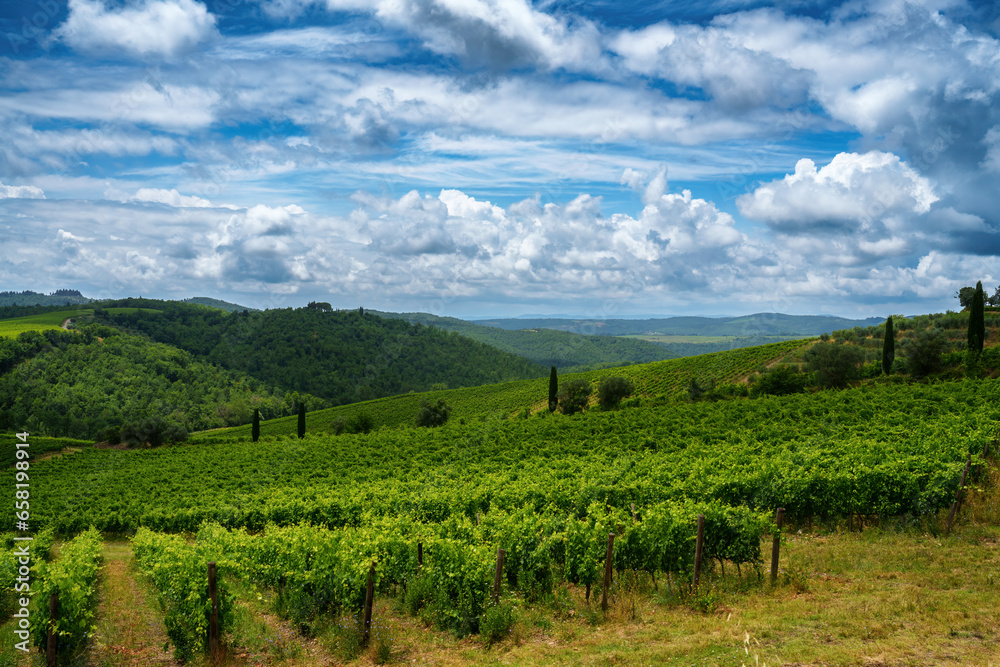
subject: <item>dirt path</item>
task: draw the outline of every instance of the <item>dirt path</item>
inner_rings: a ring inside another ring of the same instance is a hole
[[[88,667],[118,667],[173,666],[177,664],[173,659],[162,616],[152,595],[138,579],[129,543],[122,541],[105,542],[97,615],[97,626],[87,661]]]
[[[67,330],[69,329],[69,324],[72,320],[72,318],[67,318],[62,322],[61,327],[62,329]]]

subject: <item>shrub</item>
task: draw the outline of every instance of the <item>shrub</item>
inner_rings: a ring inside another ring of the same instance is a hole
[[[799,371],[797,366],[777,366],[756,378],[750,391],[751,396],[770,395],[787,395],[804,391],[809,376]]]
[[[444,399],[439,399],[434,403],[429,403],[425,400],[421,400],[421,406],[416,419],[416,425],[419,427],[436,427],[444,425],[448,419],[452,408],[445,403]]]
[[[592,388],[588,380],[577,379],[566,383],[559,394],[558,401],[560,410],[567,415],[571,415],[584,410],[589,402],[589,398],[592,392]]]
[[[603,379],[600,383],[598,389],[598,401],[602,408],[607,409],[617,408],[621,400],[632,395],[634,391],[634,385],[629,379],[618,376],[611,376]]]
[[[511,604],[502,603],[486,609],[480,621],[480,636],[487,647],[499,642],[510,635],[515,623],[514,610]]]
[[[854,345],[838,345],[826,343],[818,343],[805,352],[804,358],[807,370],[814,373],[816,384],[822,387],[845,387],[857,377],[858,366],[864,359],[864,351]]]

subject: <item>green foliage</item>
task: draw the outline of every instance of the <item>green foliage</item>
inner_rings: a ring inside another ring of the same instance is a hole
[[[814,373],[816,384],[822,387],[831,387],[840,388],[845,387],[857,378],[858,372],[858,365],[864,361],[864,353],[861,348],[851,345],[824,343],[820,342],[812,346],[803,356],[807,370]]]
[[[400,319],[458,333],[463,336],[527,359],[542,366],[554,366],[562,372],[577,372],[600,368],[617,367],[629,364],[654,362],[678,356],[663,345],[643,340],[605,335],[588,335],[600,332],[589,328],[566,331],[524,326],[522,330],[513,330],[471,322],[455,318],[439,317],[423,313],[378,313],[382,317]]]
[[[159,446],[165,444],[174,444],[184,442],[188,436],[187,430],[180,424],[155,417],[147,417],[134,422],[129,422],[123,425],[120,432],[120,442],[127,443],[131,448],[146,444],[153,446]]]
[[[513,629],[516,621],[513,604],[504,602],[499,604],[488,607],[484,613],[480,622],[480,635],[484,644],[488,647],[500,642],[509,636]]]
[[[292,396],[271,393],[260,383],[196,360],[186,352],[130,335],[109,335],[98,325],[89,325],[79,332],[54,331],[25,333],[13,340],[0,337],[0,370],[0,402],[0,429],[10,431],[24,429],[38,435],[118,441],[123,426],[140,423],[147,418],[177,424],[190,431],[245,424],[249,427],[253,409],[257,407],[266,418],[292,414]]]
[[[448,420],[452,409],[444,400],[439,398],[435,403],[430,403],[426,401],[422,401],[420,410],[416,418],[416,426],[421,427],[436,427],[443,426]]]
[[[380,426],[392,429],[411,427],[422,400],[434,401],[441,397],[467,420],[472,415],[487,419],[516,414],[531,406],[543,407],[549,378],[539,378],[488,386],[415,394],[405,394],[383,399],[312,412],[310,418],[312,432],[335,432],[340,423],[342,432],[359,413],[368,413]],[[717,383],[721,388],[727,384],[746,387],[741,381],[757,367],[778,360],[807,343],[803,341],[790,341],[759,347],[714,353],[690,358],[568,375],[563,376],[563,380],[584,379],[596,383],[609,376],[623,376],[634,382],[636,397],[651,397],[657,404],[685,398],[688,379],[694,375],[707,383]],[[244,426],[222,431],[193,435],[192,440],[199,442],[223,442],[245,440],[250,436],[250,423]],[[271,420],[268,425],[268,435],[292,435],[296,434],[294,417]]]
[[[956,294],[955,297],[959,299],[960,307],[963,308],[968,308],[972,306],[975,295],[976,289],[970,286],[966,286],[961,288]]]
[[[584,410],[589,402],[589,398],[592,392],[592,387],[589,381],[582,379],[574,379],[564,383],[563,387],[558,396],[559,408],[563,414],[572,415]]]
[[[207,651],[209,619],[212,605],[208,592],[207,565],[211,559],[200,545],[189,545],[182,536],[158,534],[140,527],[131,541],[137,564],[151,579],[159,594],[160,603],[165,612],[164,621],[168,635],[174,645],[174,658],[184,663]],[[226,562],[217,562],[217,592],[219,608],[219,624],[220,636],[232,628],[234,618],[233,611],[234,600],[222,576],[231,571]]]
[[[31,635],[35,646],[42,647],[46,646],[49,598],[53,594],[58,594],[58,615],[55,630],[59,637],[60,651],[72,651],[80,647],[94,631],[99,568],[101,563],[102,540],[99,532],[92,527],[61,546],[58,561],[36,563],[32,586]]]
[[[774,395],[778,396],[803,392],[808,382],[809,376],[800,372],[796,366],[786,365],[776,366],[757,376],[750,389],[750,395],[754,397],[765,395]]]
[[[542,376],[543,368],[524,359],[442,330],[361,313],[363,309],[330,312],[320,308],[279,309],[256,312],[228,312],[177,302],[131,299],[107,304],[120,307],[145,307],[163,311],[158,313],[142,312],[114,313],[105,308],[100,321],[182,349],[200,359],[253,377],[267,385],[314,395],[337,405],[429,389],[433,384],[442,382],[453,388]]]
[[[283,526],[308,521],[333,527],[358,526],[375,516],[403,515],[423,523],[483,513],[484,527],[493,513],[550,508],[582,518],[593,503],[625,509],[634,501],[641,512],[649,505],[686,499],[771,510],[785,506],[790,516],[843,516],[849,513],[920,515],[950,505],[966,453],[976,453],[995,436],[991,407],[1000,404],[1000,383],[986,379],[947,383],[866,385],[845,391],[758,398],[753,401],[677,403],[665,408],[644,404],[626,411],[588,411],[569,419],[558,414],[541,419],[453,420],[437,429],[381,429],[367,435],[264,437],[256,446],[247,440],[171,448],[124,451],[87,448],[70,456],[32,462],[32,518],[35,526],[70,535],[91,525],[108,532],[124,532],[142,526],[164,531],[192,531],[207,519],[261,531],[269,521]],[[544,589],[546,573],[534,567],[533,555],[520,567],[520,578]],[[87,503],[65,491],[87,484]],[[13,523],[13,505],[0,509],[0,522]],[[0,482],[12,488],[14,470],[0,471]],[[203,484],[188,484],[191,479],[211,480]]]
[[[921,378],[940,371],[942,367],[942,354],[946,346],[946,342],[943,332],[935,327],[918,332],[916,336],[908,339],[903,347],[902,351],[907,363],[907,369],[914,378]]]
[[[892,367],[895,357],[895,336],[893,328],[893,321],[891,315],[886,319],[883,346],[881,368],[883,373],[887,375],[891,373]]]
[[[633,383],[627,378],[616,376],[611,376],[601,380],[598,386],[598,401],[602,408],[607,409],[613,409],[617,407],[623,399],[632,395],[635,389]]]
[[[982,352],[985,339],[984,300],[984,295],[981,281],[977,283],[970,309],[968,331],[968,349],[978,354]]]

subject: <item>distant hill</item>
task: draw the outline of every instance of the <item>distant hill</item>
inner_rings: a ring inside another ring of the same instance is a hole
[[[104,326],[92,324],[77,332],[63,331],[26,332],[15,338],[0,338],[0,431],[26,430],[35,434],[117,442],[123,426],[150,420],[176,424],[188,430],[202,430],[248,423],[256,407],[266,419],[293,414],[300,399],[315,409],[329,404],[285,390],[272,391],[263,383],[194,358],[191,354],[164,344],[152,342],[143,337],[124,334]]]
[[[598,337],[551,329],[509,330],[449,317],[440,317],[425,313],[380,313],[382,317],[399,319],[456,332],[462,335],[528,359],[545,367],[554,366],[561,371],[573,372],[585,370],[664,360],[676,356],[661,344],[640,340],[602,336]]]
[[[329,311],[316,308],[285,309],[228,313],[193,304],[145,299],[129,299],[105,304],[94,312],[99,322],[186,350],[195,356],[228,369],[240,371],[276,387],[308,393],[341,404],[440,387],[465,387],[541,376],[548,370],[523,358],[447,331],[355,311]],[[115,308],[129,308],[115,313]]]
[[[259,310],[257,309],[248,307],[208,297],[194,297],[181,300],[182,303],[193,303],[207,306],[229,312],[234,312],[246,310],[251,312]]]
[[[61,289],[47,295],[27,290],[22,292],[6,291],[0,292],[0,307],[7,306],[63,306],[89,303],[94,300],[83,296],[79,291],[71,289]]]
[[[510,330],[535,329],[541,328],[565,331],[587,335],[679,335],[748,337],[753,336],[813,336],[844,329],[873,326],[883,322],[885,318],[872,318],[856,320],[831,316],[800,316],[775,313],[761,313],[745,316],[716,318],[685,316],[656,319],[633,320],[625,319],[569,319],[541,318],[537,319],[511,318],[479,320],[475,323]]]

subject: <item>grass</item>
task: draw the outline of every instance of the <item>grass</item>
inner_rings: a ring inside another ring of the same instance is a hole
[[[67,319],[76,319],[93,314],[92,309],[84,310],[71,310],[55,311],[36,315],[0,320],[0,337],[15,337],[27,331],[41,331],[61,328],[62,323]]]
[[[128,542],[117,540],[106,542],[104,548],[102,574],[95,633],[89,649],[88,664],[97,667],[141,667],[151,665],[174,665],[163,621],[163,616],[157,605],[155,592],[137,569]]]

